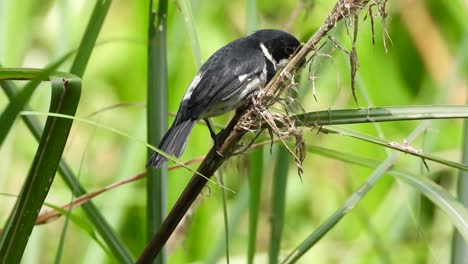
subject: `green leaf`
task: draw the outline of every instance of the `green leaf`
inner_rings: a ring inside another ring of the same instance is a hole
[[[71,73],[82,77],[90,57],[103,23],[112,1],[110,0],[97,0],[93,12],[89,21],[71,68]],[[114,256],[122,263],[133,263],[133,258],[124,244],[120,240],[96,207],[91,201],[83,205],[83,208],[99,233],[112,251]],[[59,165],[59,172],[68,187],[73,191],[76,196],[80,196],[86,193],[86,190],[80,185],[69,166],[63,160]],[[23,115],[22,117],[28,127],[33,134],[35,138],[39,141],[42,134],[42,129],[36,119],[32,117]],[[17,95],[17,90],[14,84],[9,81],[0,81],[2,87],[10,100]],[[27,110],[30,108],[26,107],[23,109]]]
[[[468,118],[468,106],[464,105],[441,105],[437,106],[394,106],[371,108],[349,109],[331,110],[311,112],[294,116],[295,119],[298,120],[298,125],[309,127],[328,125],[349,124],[379,122],[400,121],[417,120],[440,119]],[[281,122],[276,125],[282,126]]]
[[[357,204],[374,186],[391,167],[392,167],[399,156],[400,152],[395,152],[390,155],[381,163],[376,167],[372,173],[358,189],[350,195],[340,208],[339,208],[301,243],[290,253],[282,263],[294,263],[317,243],[350,211],[354,208]],[[408,137],[408,141],[412,141],[415,137],[423,132],[428,127],[428,121],[423,121]]]
[[[224,225],[224,237],[225,237],[224,241],[225,247],[225,251],[227,263],[229,263],[230,258],[229,249],[229,240],[230,236],[229,221],[229,217],[227,205],[226,192],[224,189],[221,189],[221,194],[223,211]],[[224,177],[222,171],[218,171],[219,177],[219,181],[220,185],[224,185]]]
[[[453,235],[452,246],[452,264],[461,264],[465,262],[468,257],[468,246],[466,233],[463,233],[458,227],[458,232],[456,229]],[[468,171],[460,171],[458,176],[457,185],[457,197],[464,209],[468,208]],[[463,148],[462,162],[468,165],[468,119],[465,119],[464,126],[464,132],[463,139],[464,143]],[[467,221],[468,217],[465,216],[465,221]]]
[[[70,70],[70,73],[80,77],[83,77],[85,70],[91,56],[93,50],[95,46],[96,41],[108,12],[110,6],[113,0],[97,0],[90,18],[87,25],[86,29],[82,37],[77,53]]]
[[[191,5],[191,1],[187,0],[177,0],[176,2],[184,19],[184,22],[186,26],[190,41],[195,64],[198,70],[202,64],[202,59],[199,41],[198,36],[195,25],[193,19],[192,9]]]
[[[448,215],[449,220],[455,225],[460,233],[464,237],[465,241],[468,241],[468,210],[464,206],[445,190],[438,185],[434,182],[428,179],[423,177],[400,172],[392,171],[390,174],[410,185],[419,191],[435,204]]]
[[[468,171],[468,165],[456,162],[451,161],[425,153],[422,151],[414,148],[410,145],[404,142],[400,143],[396,142],[387,142],[378,138],[373,137],[368,135],[347,129],[339,127],[330,127],[326,126],[321,128],[323,132],[327,132],[336,133],[365,141],[397,150],[413,156],[423,158],[423,160],[430,160],[447,166],[466,171]]]
[[[133,263],[132,258],[125,245],[121,242],[105,219],[96,207],[93,202],[90,201],[82,205],[85,212],[86,213],[98,232],[112,251],[114,256],[124,263]],[[59,165],[58,171],[69,188],[74,191],[75,196],[80,196],[86,194],[87,192],[79,183],[67,163],[62,160]],[[40,141],[43,131],[37,119],[33,116],[27,115],[23,110],[21,116],[28,128],[32,133],[36,140]],[[7,95],[10,99],[15,97],[17,93],[15,85],[10,81],[2,80],[0,84]],[[47,116],[51,114],[40,113],[42,115]],[[73,120],[73,116],[66,116],[69,117]]]
[[[463,236],[465,240],[468,240],[468,214],[467,209],[448,192],[432,181],[422,176],[417,175],[397,170],[389,170],[388,174],[393,176],[401,180],[415,188],[436,204],[442,210],[449,216],[449,218],[458,229]],[[367,158],[350,153],[346,153],[317,146],[309,146],[307,150],[314,153],[346,162],[370,168],[378,167],[379,161]]]
[[[148,65],[147,88],[147,133],[148,143],[152,145],[157,145],[162,138],[167,129],[167,49],[166,45],[167,17],[167,0],[160,0],[157,15],[153,9],[153,1],[149,0],[148,33]],[[150,240],[163,221],[166,213],[167,193],[167,164],[161,168],[157,169],[150,167],[147,170],[147,182],[146,186],[147,202],[146,210],[147,228],[147,239]],[[166,257],[163,250],[156,258],[157,263],[166,263]],[[153,151],[149,148],[148,153],[148,159]]]
[[[272,211],[270,219],[271,224],[270,231],[269,259],[269,263],[272,264],[278,263],[278,259],[280,250],[283,226],[284,224],[284,217],[286,202],[286,194],[290,154],[282,145],[278,150],[275,165],[275,169],[273,177],[272,192],[272,199],[271,203],[272,207]]]
[[[103,250],[109,257],[113,257],[112,256],[108,249],[99,239],[95,232],[94,231],[93,227],[87,222],[81,218],[73,214],[59,206],[44,201],[44,205],[53,209],[61,214],[65,216],[68,215],[73,223],[80,228],[90,235],[90,236]],[[14,198],[18,198],[18,196],[13,194],[4,193],[0,193],[0,196],[5,196]]]
[[[240,188],[240,191],[236,195],[236,200],[234,203],[233,209],[231,209],[228,215],[230,215],[228,230],[231,230],[231,234],[230,232],[229,237],[230,239],[236,233],[232,233],[232,230],[237,230],[242,221],[242,217],[248,205],[249,191],[249,186],[247,181],[245,181]],[[222,234],[219,238],[216,239],[216,245],[211,251],[207,258],[205,259],[204,263],[211,264],[219,263],[218,259],[219,259],[228,245],[226,243],[226,234]]]
[[[262,188],[262,179],[265,172],[263,164],[264,164],[263,155],[263,148],[252,151],[249,155],[249,166],[248,170],[249,190],[249,217],[248,240],[247,246],[248,248],[247,263],[253,263],[254,258],[255,254],[257,235],[258,219],[260,212],[260,208]]]
[[[33,78],[18,94],[14,99],[12,99],[0,116],[0,147],[1,147],[14,122],[18,116],[20,111],[24,108],[26,104],[39,84],[41,82],[49,77],[70,55],[66,55],[48,67],[43,71],[30,71],[27,69],[0,69],[0,80],[15,79],[22,79]]]
[[[0,241],[0,262],[5,263],[19,263],[22,256],[40,209],[43,204],[52,183],[64,149],[73,120],[49,117],[46,122],[45,128],[37,151],[31,167],[18,199],[8,220],[3,234]],[[50,112],[74,115],[78,104],[81,92],[81,83],[80,79],[76,77],[67,79],[55,77],[51,77],[52,95],[50,107]],[[21,99],[11,100],[14,102],[26,102],[25,94]],[[52,71],[48,69],[38,75],[43,78],[46,73],[48,74]]]
[[[88,22],[80,43],[78,50],[70,70],[71,73],[81,77],[83,76],[98,37],[108,13],[112,0],[96,0],[91,16]],[[126,246],[117,236],[115,232],[102,215],[97,209],[93,203],[86,203],[83,207],[91,221],[95,226],[97,230],[107,244],[117,260],[122,263],[134,263],[133,257]],[[69,167],[64,162],[60,162],[60,170],[64,180],[75,196],[80,196],[86,193],[86,190],[81,186]]]

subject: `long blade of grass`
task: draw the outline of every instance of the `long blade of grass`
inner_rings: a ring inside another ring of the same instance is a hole
[[[347,213],[355,207],[355,206],[392,166],[397,159],[400,153],[394,151],[386,160],[380,164],[361,186],[350,196],[338,210],[324,222],[295,249],[290,253],[282,263],[293,263],[299,259],[302,256],[336,225]],[[428,125],[428,121],[423,121],[408,137],[408,141],[411,141],[425,130]]]
[[[452,242],[451,263],[454,264],[461,264],[465,262],[468,258],[468,239],[459,229],[454,231]],[[468,171],[460,171],[459,173],[457,185],[457,195],[459,202],[467,208],[468,208]],[[464,123],[464,134],[463,141],[464,139],[462,162],[468,165],[468,119],[466,119]],[[468,219],[466,216],[465,220]]]
[[[275,169],[273,177],[272,192],[272,200],[271,202],[272,210],[270,218],[270,234],[269,257],[269,263],[274,264],[278,263],[278,259],[281,246],[282,230],[283,230],[286,196],[287,178],[288,174],[290,154],[284,147],[279,147],[277,153],[275,164]]]
[[[246,0],[246,33],[248,34],[252,33],[257,30],[258,26],[257,9],[257,0]]]
[[[249,153],[248,182],[249,180],[249,214],[248,241],[247,245],[248,249],[247,259],[247,263],[253,263],[255,255],[255,252],[257,236],[258,219],[260,212],[261,193],[262,185],[262,180],[264,172],[263,148],[260,148]]]
[[[298,125],[310,127],[316,126],[329,125],[345,124],[394,121],[417,120],[440,119],[468,118],[468,105],[439,105],[437,106],[395,106],[372,108],[364,108],[353,110],[346,109],[322,111],[313,112],[297,115],[294,117],[297,121]],[[277,126],[282,126],[279,122]]]
[[[28,0],[21,1],[0,1],[0,25],[2,25],[0,31],[0,56],[5,64],[10,66],[15,65],[19,65],[24,59],[25,51],[31,43],[27,41],[30,35],[31,29],[36,21],[36,19],[31,15],[34,11],[34,1]]]
[[[260,149],[253,151],[248,154],[249,166],[248,170],[249,176],[248,180],[249,182],[249,225],[248,232],[247,255],[247,263],[253,263],[255,255],[256,247],[257,233],[258,221],[259,219],[262,188],[262,178],[265,173],[264,162],[265,164],[264,155],[264,148],[260,148]],[[257,0],[246,0],[246,19],[245,23],[247,35],[257,30]]]
[[[82,38],[76,55],[73,63],[70,69],[71,73],[81,77],[84,75],[85,70],[90,58],[98,37],[113,0],[97,0],[95,4],[90,18]],[[118,237],[102,215],[93,204],[86,203],[84,207],[86,213],[95,226],[97,230],[104,240],[118,261],[122,263],[134,263],[133,257],[126,246]],[[61,166],[60,169],[63,173],[63,177],[70,189],[75,192],[75,196],[79,196],[85,194],[86,192],[80,185],[78,181],[71,171],[72,170],[67,170],[67,166]]]
[[[77,216],[74,214],[70,214],[70,218],[71,222],[89,234],[89,235],[101,248],[109,257],[112,257],[112,255],[103,242],[99,240],[99,239],[94,230],[92,226],[81,218]],[[44,205],[53,209],[59,213],[59,215],[66,215],[70,212],[65,209],[57,205],[46,202],[44,202]],[[11,197],[16,199],[19,196],[17,195],[6,193],[0,193],[0,197],[1,196]]]
[[[71,120],[49,117],[46,122],[45,128],[35,157],[18,199],[8,220],[3,234],[0,240],[0,263],[19,263],[21,259],[38,214],[52,183],[64,149],[72,123]],[[60,113],[74,115],[77,108],[81,91],[81,81],[78,77],[67,79],[54,77],[51,79],[52,89],[52,95],[50,108],[50,112]],[[53,142],[49,139],[54,138]]]
[[[162,151],[147,143],[146,141],[133,136],[131,136],[121,131],[109,126],[103,125],[94,121],[74,116],[54,113],[31,112],[23,111],[20,113],[23,115],[32,115],[51,116],[63,118],[85,123],[94,126],[108,130],[132,140],[137,141],[144,145],[148,148],[163,155],[164,155],[177,164],[176,166],[186,169],[191,172],[196,174],[219,187],[229,191],[234,192],[226,187],[219,185],[216,181],[209,179],[205,176],[191,168],[183,162],[175,158],[170,156]]]
[[[65,216],[65,221],[62,228],[60,236],[59,243],[56,253],[54,263],[56,264],[60,264],[62,257],[65,244],[66,235],[70,221],[77,221],[76,219],[72,219],[72,213],[73,207],[69,207],[66,211],[62,209],[65,213],[57,211],[61,213]],[[91,145],[92,139],[94,138],[97,128],[95,126],[86,144],[86,147],[84,152],[82,155],[79,167],[77,179],[79,182],[84,162],[88,152]],[[72,189],[71,194],[70,202],[74,201],[76,191]],[[106,248],[101,246],[105,253],[109,256],[111,256]],[[87,234],[95,236],[94,232],[91,234],[88,230]],[[101,244],[101,241],[98,240]]]
[[[448,215],[450,220],[457,228],[460,233],[464,239],[464,241],[468,241],[468,211],[466,207],[454,198],[446,191],[438,185],[424,177],[412,177],[404,173],[397,172],[393,172],[393,175],[396,176],[422,193],[435,204],[440,208]]]
[[[202,59],[199,41],[198,36],[195,25],[193,19],[192,9],[191,4],[189,0],[177,0],[176,2],[184,19],[184,22],[186,26],[190,41],[193,55],[194,56],[195,66],[199,69],[202,64]]]
[[[83,204],[83,208],[88,217],[98,232],[111,250],[115,258],[124,263],[133,263],[132,258],[128,250],[125,246],[119,239],[97,208],[91,201]],[[59,165],[58,170],[64,181],[70,189],[76,191],[75,196],[82,196],[88,192],[80,185],[68,164],[62,160]],[[33,135],[36,140],[40,141],[43,132],[38,120],[33,116],[21,114],[21,116],[26,125]],[[2,80],[0,84],[9,99],[14,98],[17,94],[17,87],[10,81]],[[29,109],[26,106],[25,109]]]
[[[464,164],[447,160],[436,156],[425,153],[421,150],[416,149],[409,144],[404,142],[403,143],[391,142],[387,142],[383,140],[351,130],[339,127],[322,127],[322,131],[327,132],[336,133],[358,139],[363,140],[375,144],[390,148],[418,157],[422,158],[424,160],[429,160],[451,167],[466,171],[468,171],[468,164]]]
[[[82,77],[90,57],[97,38],[112,1],[110,0],[97,0],[79,47],[70,71],[74,75]],[[126,247],[121,241],[93,203],[90,202],[83,205],[83,207],[90,220],[94,225],[96,229],[109,247],[115,257],[122,263],[133,263],[133,258]],[[80,185],[69,166],[63,161],[61,161],[58,169],[63,179],[69,188],[74,191],[76,196],[80,196],[86,193],[86,190]],[[22,116],[23,120],[38,141],[42,133],[41,128],[38,124],[37,120],[29,116]],[[13,83],[6,81],[0,81],[0,84],[10,99],[15,95],[17,90]],[[23,109],[29,109],[27,107]]]
[[[97,0],[92,13],[89,21],[84,33],[81,41],[74,61],[70,69],[70,73],[83,78],[84,73],[90,57],[94,48],[96,41],[108,12],[109,9],[112,2],[112,0]]]
[[[410,152],[403,149],[403,146],[399,146],[393,142],[388,142],[377,138],[344,128],[334,127],[323,127],[322,130],[334,133],[339,133],[343,135],[354,137],[363,140],[397,150],[403,151],[408,154],[423,158],[429,160],[452,167],[464,170],[467,170],[467,165],[447,160],[425,153],[417,151]],[[446,106],[442,107],[427,107],[428,112],[432,117],[432,119],[463,118],[468,118],[468,106]],[[357,119],[366,118],[367,113],[359,110],[357,111],[361,113],[355,113],[357,110],[331,110],[329,111],[324,111],[331,116],[339,115],[343,116],[338,120],[332,119],[325,121],[326,117],[320,116],[317,118],[320,125],[331,124],[344,124],[347,122],[353,123],[353,119]],[[124,136],[129,137],[126,134],[111,128],[80,118],[76,118],[76,120],[107,129]],[[405,109],[410,113],[420,112],[422,107],[415,107],[414,112],[412,107],[400,107]],[[422,116],[410,114],[410,117],[405,118],[404,120],[419,120]],[[438,114],[437,109],[443,109],[446,108],[453,108],[450,114],[443,111]],[[387,117],[381,118],[373,118],[372,122],[386,121]],[[182,165],[182,163],[173,157],[167,157],[178,164]],[[146,145],[154,150],[163,155],[165,153],[148,145]],[[64,118],[71,118],[70,116],[60,115]],[[33,114],[46,115],[42,113],[28,113]],[[322,116],[322,113],[316,112],[314,112]],[[308,113],[308,115],[314,115],[314,113]],[[396,118],[403,118],[403,116],[399,116]],[[276,125],[280,126],[283,124],[279,123]],[[191,171],[193,170],[184,166],[186,168]],[[346,115],[352,116],[347,118]],[[371,122],[369,119],[367,122]],[[137,140],[139,139],[131,138]]]
[[[432,181],[422,176],[407,173],[402,171],[394,170],[389,170],[388,174],[397,178],[412,186],[432,201],[449,216],[449,220],[457,227],[463,235],[464,239],[468,239],[468,214],[467,210],[461,202],[456,200],[451,194]],[[371,168],[377,167],[380,163],[376,160],[362,157],[349,153],[345,153],[329,149],[322,148],[317,146],[310,146],[306,150],[324,156],[350,163]]]
[[[467,240],[464,240],[460,232],[454,230],[451,249],[451,264],[463,264],[468,258],[468,244]],[[468,209],[468,172],[460,170],[457,182],[457,196],[459,201]],[[464,38],[460,45],[456,56],[457,68],[462,69],[462,65],[468,61],[468,52],[466,48],[468,44],[468,25],[465,23],[459,23],[464,26]],[[463,146],[462,163],[468,164],[468,119],[465,119],[464,125]],[[456,10],[453,5],[446,5],[452,10],[453,17],[457,16],[459,22],[465,21],[463,19]],[[463,73],[459,74],[463,76]]]
[[[236,195],[236,200],[232,210],[230,210],[230,216],[228,230],[236,230],[241,222],[243,216],[248,204],[248,198],[249,186],[246,180],[241,187],[239,192]],[[222,234],[219,238],[216,239],[217,242],[215,247],[208,256],[205,261],[205,263],[210,264],[220,263],[218,260],[225,250],[228,245],[222,241],[226,241],[226,234]],[[230,235],[229,238],[233,238]]]
[[[223,208],[224,228],[224,234],[225,232],[224,239],[225,249],[226,263],[229,264],[230,260],[229,247],[229,237],[230,239],[229,222],[228,211],[227,204],[226,193],[224,189],[221,189],[221,195]],[[219,181],[220,185],[224,185],[224,177],[222,171],[219,171]]]
[[[167,48],[166,44],[167,18],[167,0],[160,0],[157,15],[153,9],[153,0],[149,0],[149,23],[148,36],[149,40],[148,53],[147,117],[147,133],[148,143],[152,145],[157,145],[163,136],[167,129]],[[159,169],[155,169],[150,166],[147,171],[148,175],[147,180],[147,236],[148,241],[158,229],[164,219],[166,211],[167,173],[167,165]],[[156,263],[166,263],[166,257],[163,249],[156,259]],[[152,154],[152,150],[148,150],[148,157]]]
[[[39,84],[41,82],[45,80],[70,56],[66,55],[61,58],[56,62],[52,64],[43,71],[35,72],[35,75],[18,94],[14,99],[12,99],[0,116],[0,148],[4,141],[14,122],[18,116],[20,111],[24,108],[29,99]],[[22,69],[0,69],[0,80],[11,79],[17,79],[21,76],[23,76],[25,72],[30,72],[26,70]]]

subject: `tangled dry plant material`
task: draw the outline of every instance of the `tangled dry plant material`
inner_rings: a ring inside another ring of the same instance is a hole
[[[331,41],[333,47],[331,52],[337,49],[343,51],[349,57],[350,69],[351,88],[354,99],[357,104],[357,98],[355,92],[355,78],[358,67],[358,58],[356,49],[359,21],[359,10],[363,8],[369,1],[363,1],[343,0],[338,2],[334,9],[318,32],[307,42],[294,58],[297,60],[293,63],[291,63],[269,84],[272,84],[259,92],[252,100],[252,106],[240,120],[236,128],[256,133],[260,127],[267,127],[273,141],[273,134],[277,136],[294,159],[298,169],[299,177],[303,173],[302,164],[306,154],[304,141],[301,128],[297,121],[292,118],[288,113],[288,108],[295,108],[289,104],[298,104],[296,100],[284,91],[296,91],[297,85],[294,80],[294,73],[302,69],[296,69],[296,65],[302,60],[306,60],[311,66],[315,59],[324,56],[330,58],[331,54],[323,54],[319,52],[324,45]],[[374,19],[379,15],[382,20],[382,25],[384,29],[383,42],[386,50],[385,40],[388,36],[387,30],[385,29],[387,16],[386,7],[387,0],[375,0],[368,6],[368,10],[364,19],[369,18],[372,32],[372,43],[375,44],[374,27]],[[352,47],[348,50],[334,38],[328,34],[328,31],[335,26],[340,19],[343,19],[348,34],[352,39]],[[278,102],[288,102],[281,104],[287,114],[276,113],[269,111],[270,107]],[[286,143],[285,140],[291,136],[295,138],[295,151],[291,150]],[[316,100],[315,87],[315,76],[309,77],[312,83],[314,97]],[[276,123],[281,123],[283,126],[277,127]],[[311,53],[308,59],[305,58],[308,53]],[[374,12],[377,8],[377,14]]]

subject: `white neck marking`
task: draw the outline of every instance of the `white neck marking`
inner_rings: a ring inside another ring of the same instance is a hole
[[[272,63],[275,70],[276,70],[277,63],[272,56],[272,54],[271,54],[263,43],[260,43],[260,47],[262,51],[262,52],[267,60],[268,60]]]

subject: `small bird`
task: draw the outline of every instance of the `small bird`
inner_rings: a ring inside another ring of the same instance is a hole
[[[280,67],[284,67],[301,43],[295,37],[288,33],[280,30],[267,29],[258,31],[248,36],[234,40],[214,53],[201,67],[184,94],[174,121],[169,129],[163,137],[158,148],[168,154],[180,157],[184,150],[190,133],[197,120],[204,119],[207,123],[211,135],[215,140],[215,134],[207,119],[236,109],[248,103],[250,95],[264,86],[270,81]],[[146,166],[161,167],[168,159],[155,151],[149,159]]]

